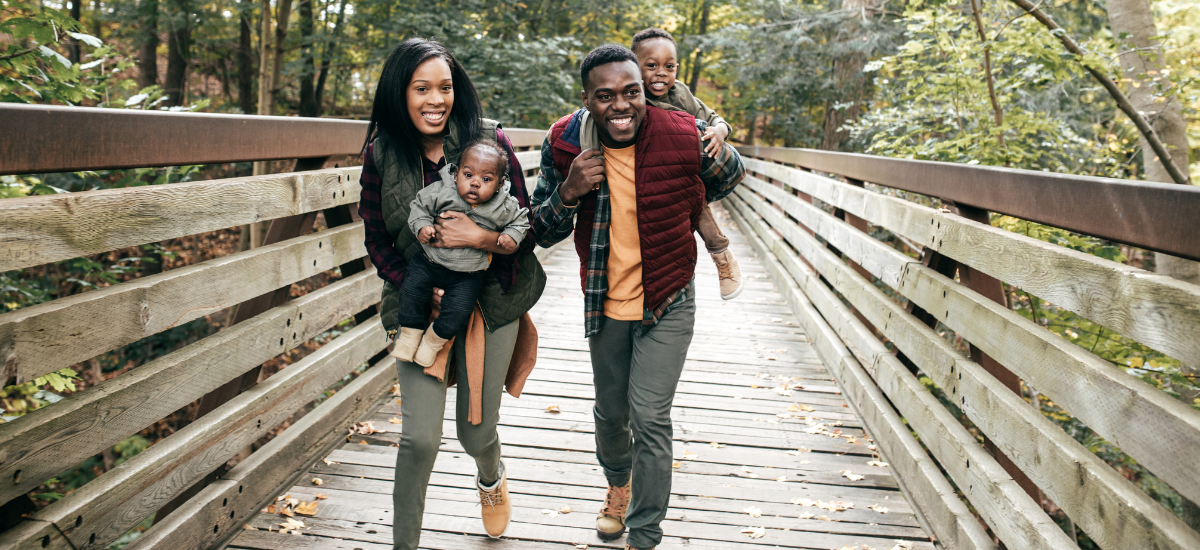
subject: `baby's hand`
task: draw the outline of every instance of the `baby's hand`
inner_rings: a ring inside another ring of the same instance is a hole
[[[508,235],[502,233],[498,238],[497,245],[503,248],[506,253],[511,253],[516,251],[518,246],[514,239]]]
[[[429,244],[433,239],[436,233],[434,226],[430,225],[422,228],[419,232],[417,236],[420,243],[425,244]]]
[[[729,134],[729,130],[727,126],[723,124],[716,124],[718,125],[708,127],[705,132],[701,137],[702,140],[711,140],[704,153],[711,158],[714,158],[718,152],[723,146]]]

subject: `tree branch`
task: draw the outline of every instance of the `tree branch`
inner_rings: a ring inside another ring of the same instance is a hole
[[[4,55],[0,56],[0,60],[6,60],[26,55],[35,51],[36,51],[36,48],[28,48],[28,49],[17,51],[12,54]]]
[[[1085,63],[1081,64],[1105,88],[1120,108],[1130,119],[1157,156],[1159,160],[1175,182],[1181,184],[1190,184],[1188,176],[1175,163],[1170,153],[1152,126],[1136,109],[1111,78]],[[1059,26],[1047,15],[1027,0],[1011,0],[1049,29],[1053,35],[1057,36],[1069,52],[1079,56],[1085,55],[1083,49]]]
[[[1001,149],[1007,149],[1002,129],[1003,121],[1003,112],[996,95],[990,55],[990,43],[987,38],[983,26],[981,16],[981,0],[972,0],[971,2],[974,19],[979,37],[984,46],[984,62],[985,76],[991,105],[993,110],[995,123],[997,130],[997,140]],[[1009,164],[1007,159],[1005,165]]]

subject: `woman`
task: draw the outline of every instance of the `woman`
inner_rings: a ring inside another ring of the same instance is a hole
[[[470,327],[455,338],[449,367],[425,369],[412,362],[397,361],[404,431],[399,442],[394,491],[394,548],[416,550],[419,541],[426,489],[440,444],[448,384],[458,383],[456,400],[457,438],[478,466],[477,483],[486,533],[495,538],[504,532],[511,512],[496,426],[502,390],[518,395],[531,363],[527,356],[519,368],[509,369],[519,356],[537,344],[527,312],[541,295],[546,277],[531,250],[534,238],[525,238],[519,251],[507,256],[497,242],[498,234],[481,228],[463,214],[446,213],[437,222],[435,240],[441,248],[473,248],[492,252],[493,260]],[[399,45],[387,59],[378,83],[363,157],[362,190],[359,212],[364,221],[368,254],[385,282],[380,309],[384,325],[390,332],[398,328],[399,289],[409,258],[423,252],[407,224],[411,203],[418,190],[438,179],[438,171],[447,163],[457,163],[462,147],[479,137],[494,137],[511,157],[510,190],[524,208],[529,205],[523,174],[510,142],[496,122],[483,119],[480,100],[463,67],[440,42],[412,38]],[[430,303],[437,309],[442,291],[435,289]]]

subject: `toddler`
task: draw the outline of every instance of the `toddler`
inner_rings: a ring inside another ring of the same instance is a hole
[[[731,132],[731,126],[693,94],[685,84],[676,81],[678,67],[676,44],[671,34],[664,30],[652,27],[643,30],[634,35],[630,49],[637,55],[646,93],[645,98],[648,104],[667,110],[683,110],[708,124],[702,139],[711,140],[705,151],[710,157],[715,155]],[[709,207],[705,205],[701,213],[697,230],[718,269],[721,298],[728,301],[739,295],[743,288],[739,264],[728,247],[729,242],[718,226]]]
[[[478,298],[491,257],[489,252],[471,248],[437,248],[430,245],[435,238],[434,218],[448,211],[462,212],[482,228],[500,232],[497,244],[508,253],[515,252],[529,227],[528,213],[508,191],[509,160],[504,150],[494,141],[479,138],[462,152],[459,166],[447,164],[440,173],[441,179],[418,192],[412,203],[408,223],[421,245],[422,252],[410,260],[400,288],[400,330],[391,356],[404,361],[412,361],[424,367],[430,367],[446,342],[465,328]],[[430,297],[434,287],[444,289],[438,318],[430,325]]]

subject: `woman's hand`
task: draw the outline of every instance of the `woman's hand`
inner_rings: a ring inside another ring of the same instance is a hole
[[[482,243],[488,241],[490,232],[481,228],[463,212],[448,211],[438,215],[436,219],[435,234],[431,246],[439,248],[483,248]]]

